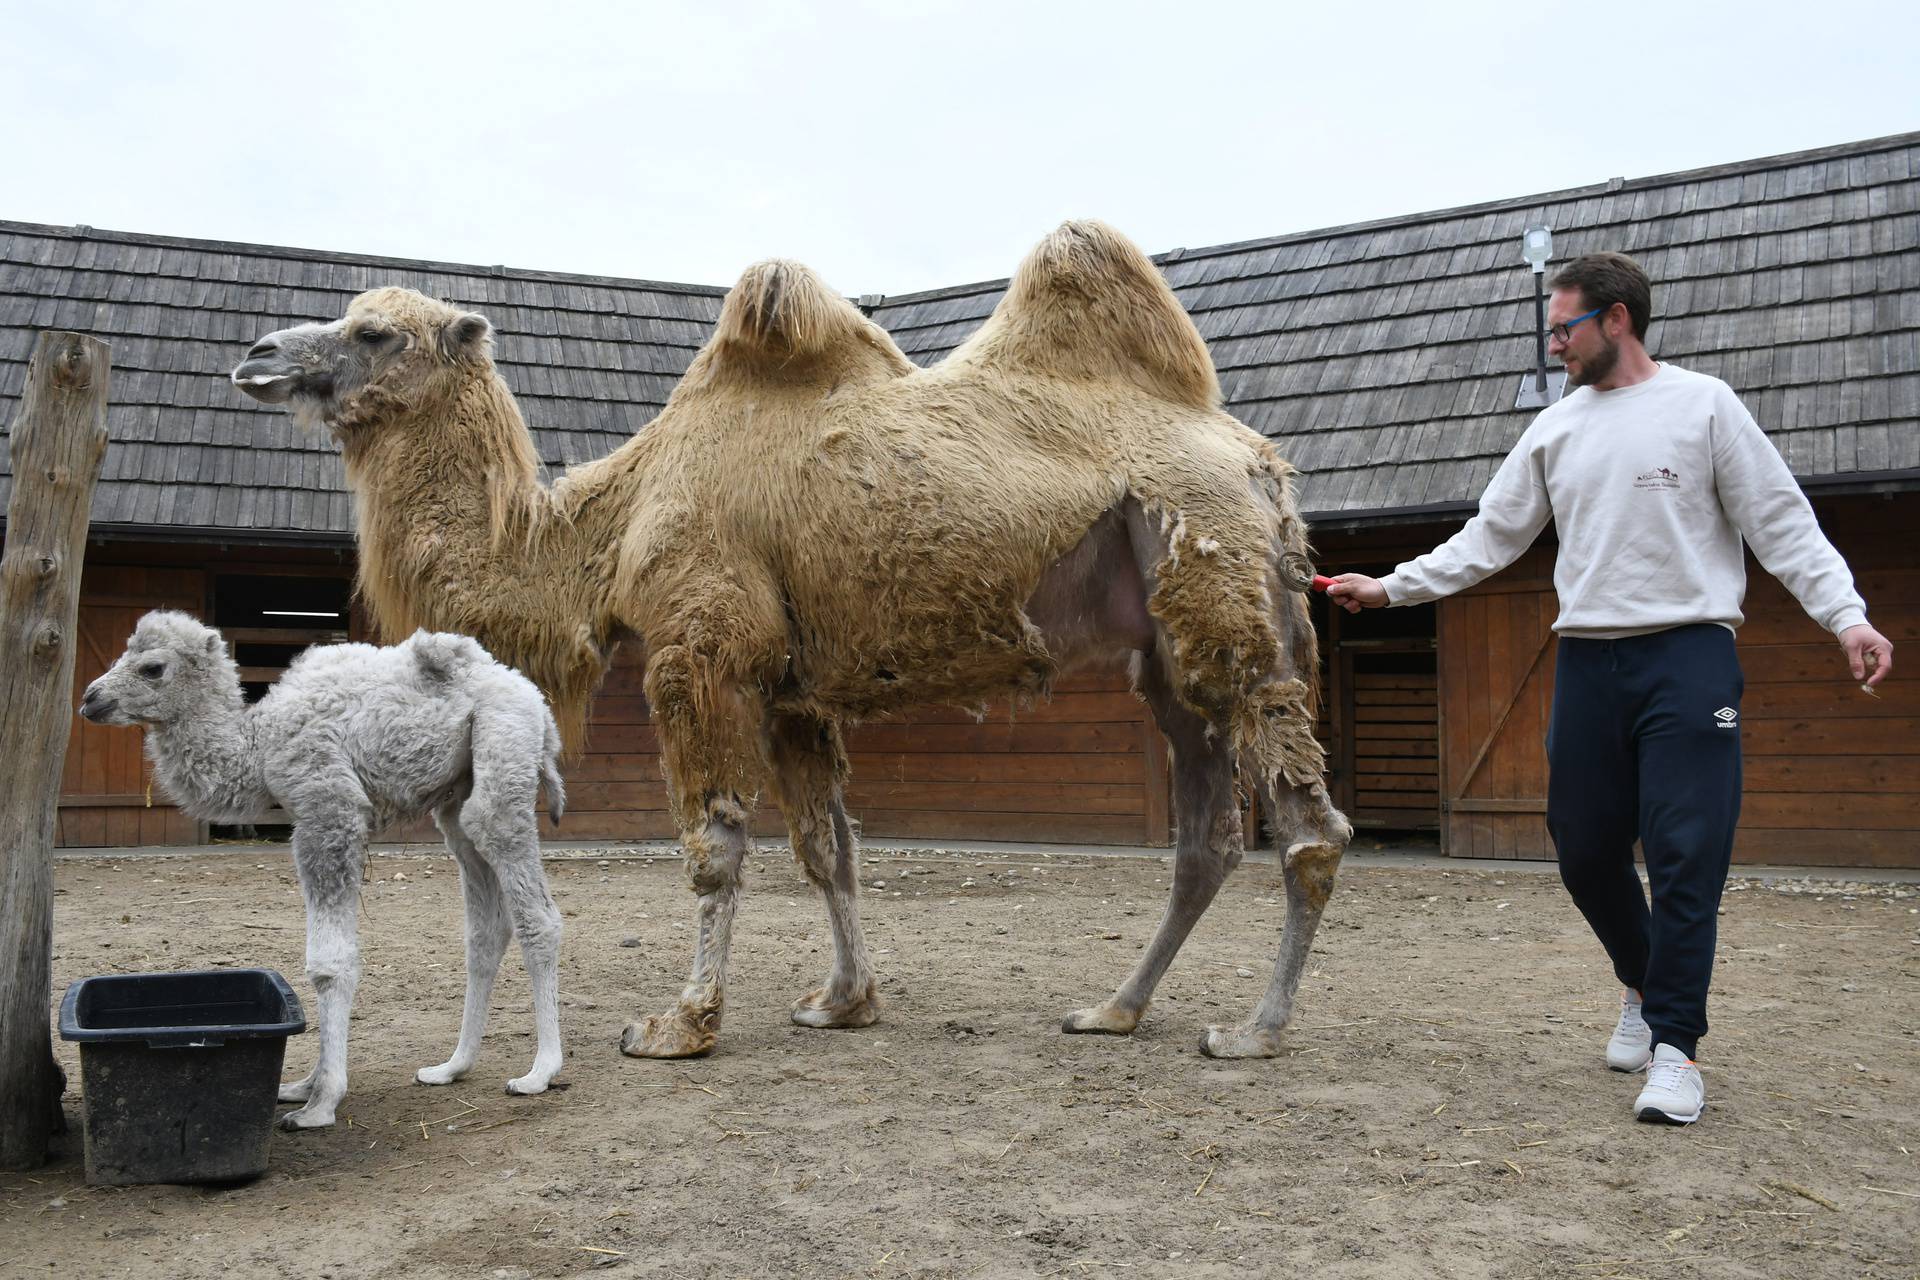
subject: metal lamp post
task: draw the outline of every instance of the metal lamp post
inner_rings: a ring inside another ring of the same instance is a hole
[[[1536,367],[1532,374],[1524,375],[1515,403],[1515,409],[1543,408],[1559,398],[1564,389],[1565,372],[1550,377],[1546,366],[1547,328],[1545,318],[1544,275],[1546,264],[1552,257],[1552,230],[1542,222],[1525,228],[1522,239],[1522,255],[1534,275],[1536,302],[1536,330],[1537,348]]]

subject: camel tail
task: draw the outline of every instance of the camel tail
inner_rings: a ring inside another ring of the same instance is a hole
[[[1192,322],[1151,260],[1128,238],[1097,220],[1067,221],[1043,240],[1022,263],[997,309],[981,330],[948,360],[1003,365],[1033,373],[1131,383],[1153,395],[1189,407],[1212,410],[1220,405],[1220,390],[1210,354]]]
[[[550,819],[555,828],[559,826],[565,810],[566,801],[564,785],[558,762],[562,752],[562,737],[555,721],[550,715],[545,718],[543,748],[543,755],[539,770],[540,784],[545,793]]]

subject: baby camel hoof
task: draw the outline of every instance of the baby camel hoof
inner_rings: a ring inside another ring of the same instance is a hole
[[[1253,1028],[1217,1025],[1209,1027],[1201,1039],[1200,1048],[1204,1055],[1218,1059],[1268,1058],[1279,1056],[1284,1050],[1279,1029]]]
[[[461,1070],[456,1070],[446,1063],[435,1066],[423,1067],[416,1072],[416,1081],[426,1085],[437,1086],[452,1083],[462,1078],[466,1073]]]
[[[1100,1006],[1070,1012],[1063,1020],[1062,1031],[1067,1034],[1129,1035],[1137,1028],[1140,1013],[1127,1011],[1104,1004]]]
[[[331,1127],[335,1122],[334,1111],[316,1112],[311,1108],[302,1108],[283,1115],[278,1122],[280,1129],[292,1132],[304,1130]]]
[[[851,1029],[869,1026],[878,1021],[878,1011],[871,992],[855,1000],[837,1005],[829,1001],[824,987],[813,991],[795,1001],[791,1010],[791,1020],[797,1025],[819,1029]]]
[[[506,1084],[506,1092],[511,1095],[524,1096],[536,1095],[548,1091],[550,1080],[547,1076],[531,1075],[510,1079]]]
[[[703,1025],[693,1023],[683,1015],[649,1016],[626,1026],[620,1046],[622,1054],[640,1058],[669,1059],[705,1056],[713,1051],[716,1038],[712,1030]]]

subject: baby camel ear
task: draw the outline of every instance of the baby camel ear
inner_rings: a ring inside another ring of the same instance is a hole
[[[223,638],[218,632],[208,633],[206,640],[205,652],[210,656],[216,655],[221,652],[223,644]]]
[[[441,354],[450,361],[457,362],[471,361],[483,358],[490,354],[491,326],[484,316],[465,311],[442,327],[440,338]]]

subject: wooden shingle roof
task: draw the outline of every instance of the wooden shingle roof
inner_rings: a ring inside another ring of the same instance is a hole
[[[1302,508],[1321,519],[1471,506],[1534,414],[1512,408],[1522,375],[1535,364],[1534,282],[1518,251],[1523,228],[1541,220],[1553,227],[1556,262],[1601,249],[1630,253],[1654,281],[1654,315],[1647,345],[1656,358],[1723,378],[1739,393],[1803,481],[1856,479],[1920,469],[1920,132],[1810,152],[1250,242],[1160,254],[1155,259],[1210,346],[1230,412],[1269,436],[1302,472]],[[993,310],[1005,280],[884,300],[871,312],[914,360],[931,364],[959,344]]]
[[[1556,260],[1604,248],[1633,253],[1655,280],[1654,356],[1725,378],[1743,397],[1804,482],[1920,482],[1920,132],[1801,153],[1250,242],[1160,254],[1156,259],[1211,347],[1230,411],[1273,438],[1302,472],[1302,508],[1321,521],[1469,508],[1532,415],[1512,408],[1521,375],[1533,365],[1533,282],[1517,251],[1522,228],[1539,220],[1554,227]],[[486,314],[495,326],[497,362],[524,409],[542,458],[555,469],[609,452],[653,417],[716,319],[723,289],[0,222],[0,421],[12,421],[37,331],[72,328],[112,343],[108,450],[92,513],[95,531],[345,541],[352,525],[338,457],[330,441],[298,431],[284,412],[257,405],[230,387],[225,374],[258,335],[304,320],[336,318],[359,290],[400,283]],[[923,365],[949,352],[992,311],[1005,280],[880,300],[871,313]],[[0,503],[10,486],[7,441],[0,436]]]
[[[341,541],[351,536],[351,515],[338,451],[328,438],[296,428],[285,411],[256,404],[230,385],[226,375],[257,337],[297,322],[336,319],[356,293],[380,285],[401,284],[486,314],[496,328],[496,363],[521,402],[542,460],[555,469],[605,454],[654,417],[717,318],[722,289],[0,222],[0,419],[10,423],[24,389],[27,362],[40,329],[70,329],[110,342],[109,445],[90,514],[96,532],[134,528],[158,535],[221,530],[245,538]],[[9,441],[0,437],[0,502],[11,486]]]

